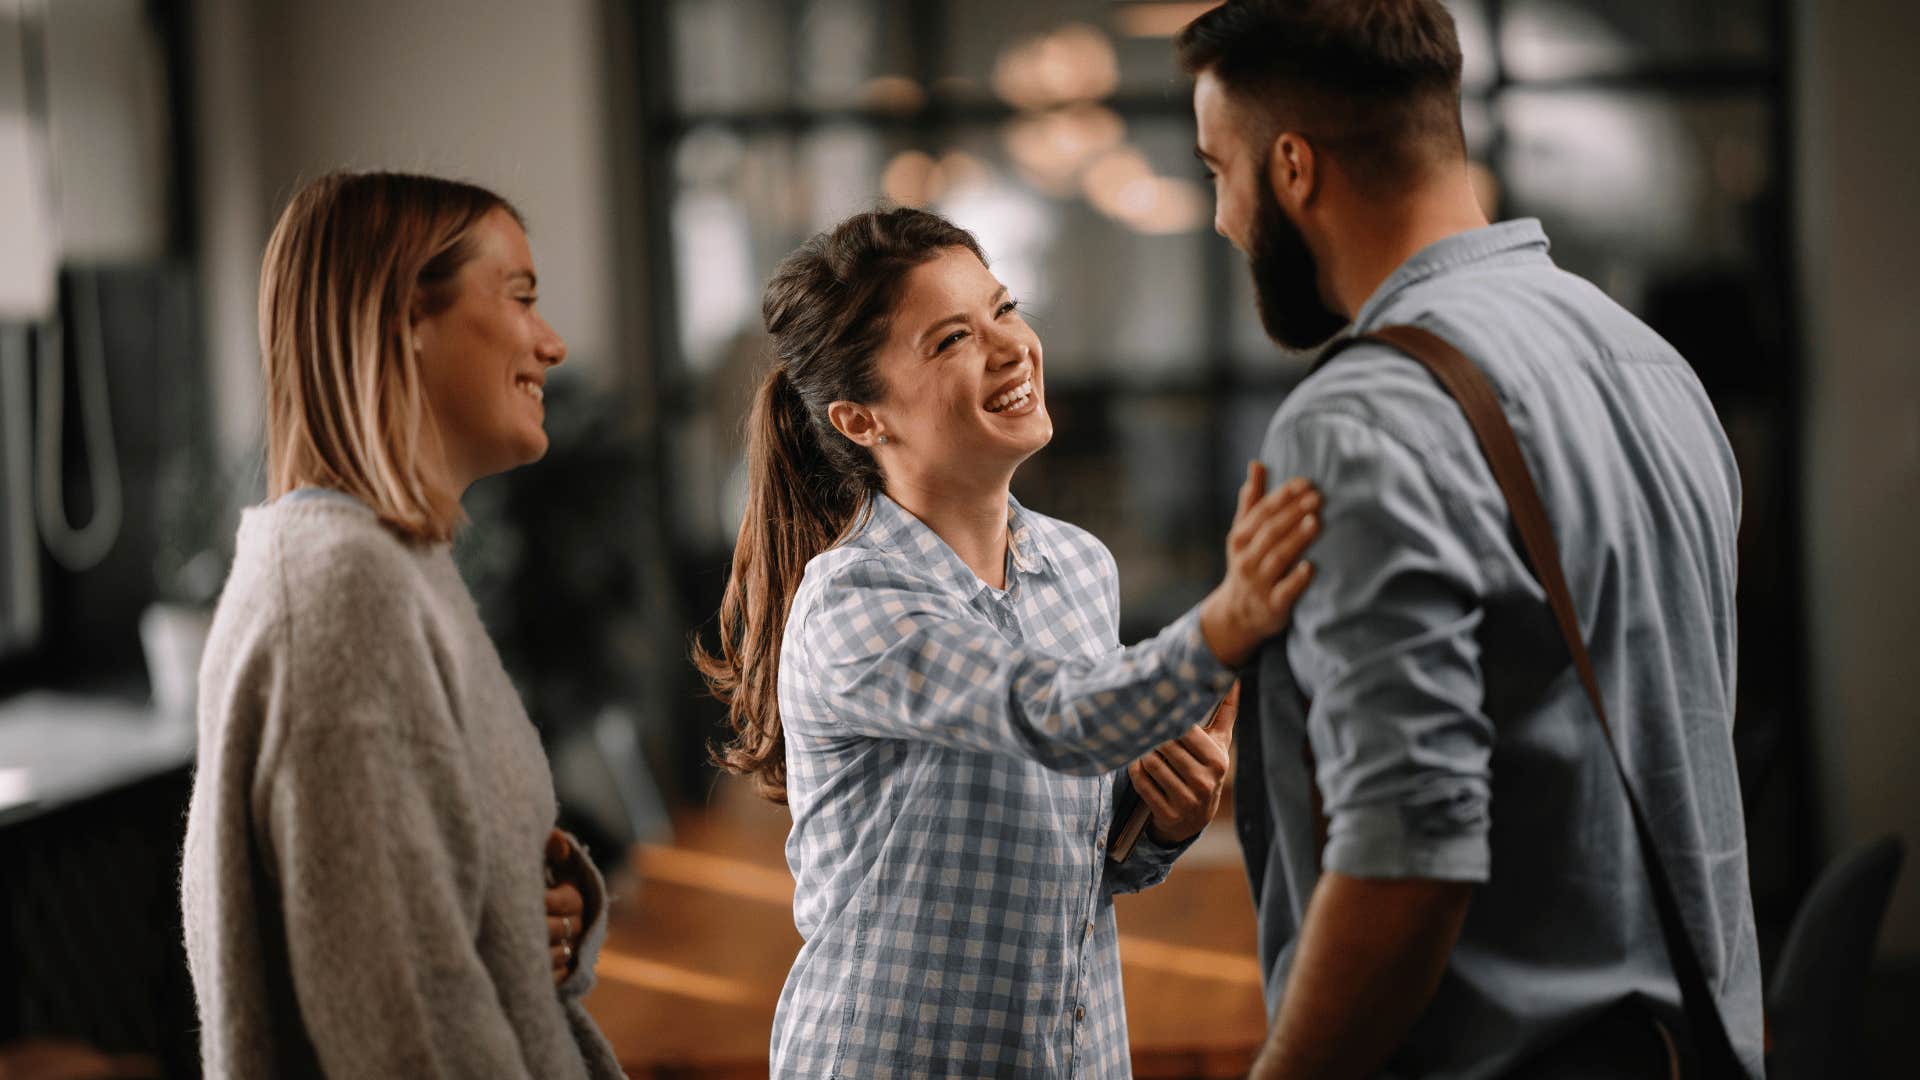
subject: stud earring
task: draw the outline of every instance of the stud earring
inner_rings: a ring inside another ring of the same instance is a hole
[[[883,445],[888,444],[888,435],[882,434],[877,437],[877,443]]]

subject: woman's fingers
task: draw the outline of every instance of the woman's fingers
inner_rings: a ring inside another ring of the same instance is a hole
[[[1139,764],[1155,781],[1171,805],[1175,817],[1182,816],[1201,803],[1201,796],[1188,785],[1168,761],[1164,747],[1148,754],[1139,760]]]
[[[1230,758],[1227,748],[1227,739],[1212,729],[1196,726],[1182,735],[1176,744],[1192,757],[1203,771],[1202,775],[1210,782],[1216,782],[1226,774],[1230,767]]]
[[[1237,678],[1225,696],[1215,709],[1203,727],[1214,739],[1223,739],[1230,742],[1237,717],[1241,685]]]
[[[545,891],[545,907],[547,916],[551,919],[568,918],[577,926],[580,922],[585,909],[584,898],[576,886],[571,883],[563,883]]]
[[[1256,471],[1249,467],[1249,482],[1227,541],[1227,571],[1218,586],[1207,595],[1201,614],[1201,630],[1216,658],[1232,667],[1244,662],[1261,643],[1283,626],[1286,613],[1272,609],[1267,598],[1288,567],[1280,558],[1267,559],[1320,505],[1320,496],[1310,483],[1298,476],[1247,505]],[[1317,520],[1307,523],[1306,539],[1310,539],[1317,527]],[[1286,550],[1301,551],[1304,544],[1297,544]]]
[[[1187,812],[1187,808],[1165,790],[1160,781],[1148,770],[1147,763],[1154,755],[1150,753],[1145,757],[1137,760],[1128,766],[1128,772],[1137,793],[1154,817],[1165,823],[1177,821]]]
[[[570,857],[572,850],[571,844],[566,833],[556,828],[551,830],[545,846],[545,857],[548,863],[557,866],[566,862]]]
[[[1261,559],[1256,568],[1256,580],[1264,583],[1275,582],[1295,564],[1318,533],[1320,521],[1317,514],[1308,513],[1294,523],[1292,528],[1281,534],[1272,547]]]
[[[1236,518],[1248,512],[1257,501],[1265,492],[1265,468],[1263,464],[1255,460],[1248,463],[1247,475],[1240,488],[1236,509]]]
[[[1284,513],[1309,495],[1318,496],[1311,485],[1302,478],[1295,477],[1280,487],[1263,495],[1250,506],[1244,507],[1238,512],[1229,533],[1228,544],[1229,552],[1236,552],[1246,547],[1258,530],[1276,515]]]
[[[1224,771],[1224,760],[1215,761],[1213,754],[1218,752],[1218,744],[1202,729],[1195,727],[1185,732],[1177,739],[1164,744],[1155,751],[1174,769],[1184,785],[1201,797],[1217,784]]]
[[[1318,530],[1317,495],[1291,506],[1265,523],[1251,540],[1242,557],[1252,563],[1247,569],[1254,582],[1263,588],[1269,587],[1299,555]]]
[[[1319,493],[1302,482],[1303,487],[1280,498],[1266,497],[1248,515],[1249,546],[1260,546],[1262,536],[1277,528],[1284,529],[1298,522],[1306,515],[1317,511],[1322,503]]]
[[[1229,535],[1229,556],[1239,555],[1244,558],[1257,549],[1259,538],[1266,529],[1292,506],[1292,497],[1281,498],[1275,493],[1264,498],[1236,521]]]
[[[1311,562],[1302,561],[1295,564],[1291,570],[1274,586],[1269,594],[1269,602],[1273,610],[1281,613],[1283,618],[1290,616],[1292,609],[1312,577],[1313,569]]]

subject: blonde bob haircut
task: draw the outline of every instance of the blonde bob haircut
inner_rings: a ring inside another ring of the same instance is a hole
[[[424,473],[437,440],[409,327],[413,318],[437,313],[455,302],[459,270],[474,256],[474,227],[495,208],[520,216],[505,199],[476,185],[420,175],[339,172],[316,179],[295,195],[281,215],[266,248],[261,277],[259,324],[265,383],[269,497],[276,498],[301,486],[320,486],[353,495],[373,508],[383,523],[402,538],[417,543],[447,542],[463,519],[458,501]]]

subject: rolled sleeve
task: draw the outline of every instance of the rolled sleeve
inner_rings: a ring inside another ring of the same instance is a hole
[[[1446,453],[1418,452],[1358,415],[1327,411],[1279,419],[1269,434],[1263,456],[1276,476],[1305,475],[1323,492],[1322,530],[1312,552],[1317,577],[1295,609],[1287,644],[1290,665],[1311,701],[1306,728],[1329,830],[1322,868],[1358,877],[1483,881],[1489,876],[1490,781],[1493,729],[1486,715],[1477,631],[1482,618],[1482,584],[1473,529],[1486,527],[1480,517],[1462,513],[1432,474],[1451,460]]]

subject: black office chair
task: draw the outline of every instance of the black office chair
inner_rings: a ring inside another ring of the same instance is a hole
[[[1827,866],[1797,913],[1767,991],[1766,1007],[1771,1038],[1768,1074],[1776,1080],[1857,1075],[1861,1010],[1875,944],[1904,856],[1904,843],[1890,834]]]

